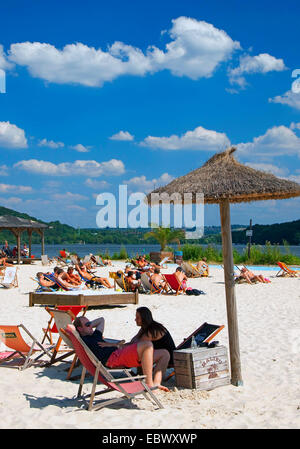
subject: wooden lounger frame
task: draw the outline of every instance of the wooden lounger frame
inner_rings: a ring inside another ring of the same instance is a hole
[[[134,292],[115,294],[97,295],[97,293],[94,295],[85,295],[81,294],[75,295],[45,293],[41,293],[29,292],[29,307],[36,305],[34,304],[45,305],[85,305],[89,306],[106,305],[131,304],[138,304],[138,291]]]

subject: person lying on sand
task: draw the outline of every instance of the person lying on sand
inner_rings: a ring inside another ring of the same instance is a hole
[[[145,381],[150,388],[156,387],[165,391],[170,391],[161,385],[163,375],[168,365],[170,356],[167,350],[163,349],[157,350],[153,350],[153,345],[151,341],[142,341],[126,344],[124,340],[118,343],[109,343],[104,341],[103,336],[105,322],[103,316],[90,322],[86,316],[76,317],[73,323],[76,329],[79,333],[82,339],[100,361],[104,365],[109,368],[128,367],[128,368],[142,366],[143,374],[146,376]],[[155,366],[152,378],[153,363]]]
[[[265,278],[261,275],[256,275],[248,269],[245,267],[244,266],[241,270],[241,274],[240,276],[246,279],[247,283],[252,284],[252,281],[257,281],[263,283],[269,283],[270,281]]]

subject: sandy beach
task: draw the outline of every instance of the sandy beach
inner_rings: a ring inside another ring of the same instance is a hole
[[[92,412],[85,411],[82,401],[76,398],[79,380],[67,381],[66,374],[69,364],[62,362],[49,367],[31,367],[22,371],[1,366],[0,389],[0,429],[88,429],[162,429],[275,428],[300,428],[300,327],[299,323],[300,309],[299,286],[300,278],[275,278],[276,270],[262,273],[271,280],[271,284],[237,285],[236,289],[242,366],[243,386],[237,388],[231,385],[205,391],[175,388],[174,376],[165,384],[171,389],[170,393],[161,392],[157,393],[165,409],[159,410],[144,398],[136,398],[131,405],[127,400]],[[139,295],[139,304],[150,308],[155,319],[167,327],[177,345],[205,321],[216,324],[224,324],[225,328],[216,339],[228,348],[227,326],[223,269],[211,266],[210,278],[189,279],[188,286],[203,290],[207,295],[193,296]],[[38,271],[48,271],[37,261],[32,265],[20,265],[18,271],[19,286],[10,290],[0,287],[0,325],[22,323],[41,341],[43,333],[41,328],[47,325],[49,315],[42,306],[28,307],[29,293],[37,287],[32,279]],[[112,307],[101,307],[86,312],[90,320],[100,316],[105,318],[105,337],[122,338],[128,341],[138,330],[135,321],[136,304]],[[108,276],[109,268],[98,268],[96,273]],[[92,382],[90,377],[83,391],[90,392]],[[125,265],[121,262],[114,262],[113,272]],[[77,368],[76,373],[80,374],[82,368]]]

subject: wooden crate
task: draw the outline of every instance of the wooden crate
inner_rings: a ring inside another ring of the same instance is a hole
[[[227,350],[226,346],[218,346],[214,348],[203,348],[176,350],[173,352],[176,383],[177,387],[182,387],[203,390],[210,390],[217,387],[230,384],[230,377]]]

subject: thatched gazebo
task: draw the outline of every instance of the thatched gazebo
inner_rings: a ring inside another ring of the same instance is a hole
[[[231,147],[224,152],[215,154],[201,167],[185,175],[174,180],[166,186],[157,189],[147,195],[148,203],[151,207],[151,195],[156,193],[154,204],[157,204],[157,194],[166,193],[170,195],[177,193],[183,198],[185,193],[192,193],[192,202],[196,203],[196,194],[203,193],[204,197],[204,203],[209,204],[218,203],[220,208],[225,285],[231,369],[231,383],[237,386],[242,384],[237,315],[234,278],[234,271],[230,215],[230,203],[235,203],[274,199],[285,199],[300,196],[300,184],[275,177],[274,175],[253,169],[238,162],[233,155],[235,148]]]
[[[44,230],[49,227],[45,224],[32,220],[30,220],[11,215],[0,216],[0,230],[9,230],[13,233],[16,238],[17,242],[17,260],[19,265],[21,258],[21,234],[25,231],[27,231],[29,240],[29,257],[31,257],[31,242],[32,232],[37,232],[41,236],[42,254],[43,256],[44,252]]]

